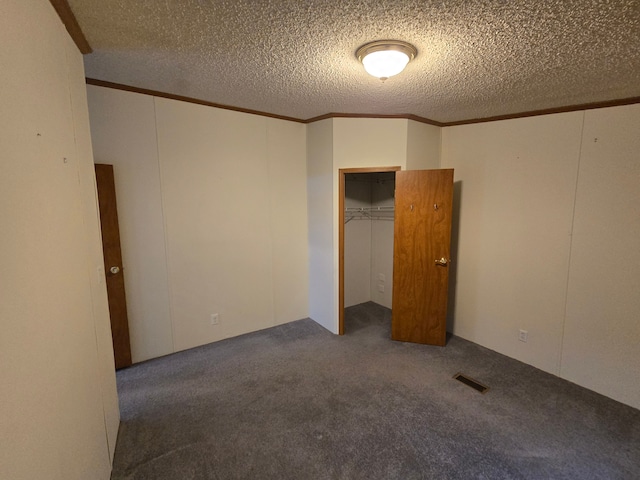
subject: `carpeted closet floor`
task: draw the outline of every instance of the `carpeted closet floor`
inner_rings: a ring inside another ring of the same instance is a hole
[[[640,479],[640,411],[619,403],[457,337],[451,337],[446,347],[433,347],[390,341],[390,310],[370,302],[346,309],[345,336],[334,336],[311,320],[302,320],[138,364],[117,373],[122,421],[115,453],[112,480],[279,479],[313,480],[318,479]],[[491,387],[483,395],[451,377],[460,371]]]

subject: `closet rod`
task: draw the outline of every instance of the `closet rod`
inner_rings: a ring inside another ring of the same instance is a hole
[[[353,212],[360,211],[364,212],[383,211],[394,211],[395,207],[393,206],[379,206],[375,207],[345,207],[345,212]]]

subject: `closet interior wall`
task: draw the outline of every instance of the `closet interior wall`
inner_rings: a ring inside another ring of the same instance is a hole
[[[393,262],[393,242],[394,228],[393,215],[395,180],[395,172],[361,173],[347,174],[345,180],[345,276],[344,280],[345,290],[345,307],[371,301],[391,309]]]

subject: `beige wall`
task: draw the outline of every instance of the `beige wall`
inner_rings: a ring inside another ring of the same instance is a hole
[[[134,359],[138,361],[306,317],[308,313],[308,274],[306,166],[306,127],[301,124],[99,87],[90,87],[89,92],[96,161],[114,164],[127,288]],[[219,325],[211,325],[210,314],[219,314]]]
[[[371,265],[370,294],[371,300],[388,308],[392,308],[393,271],[394,220],[377,220],[372,222],[371,233],[371,248],[372,252]],[[395,180],[386,182],[372,184],[372,206],[395,207]],[[384,285],[384,292],[379,291],[378,285]],[[379,277],[382,273],[384,280]]]
[[[307,129],[305,125],[272,119],[267,119],[267,153],[269,204],[270,208],[270,230],[272,250],[273,283],[274,301],[274,324],[280,324],[307,317],[309,313],[308,288],[309,281],[308,258],[308,241],[306,144]]]
[[[8,0],[3,2],[0,20],[0,86],[0,134],[1,138],[0,171],[0,316],[4,332],[0,339],[0,362],[2,369],[0,384],[0,477],[9,479],[108,479],[119,420],[102,259],[83,73],[82,58],[49,2]]]
[[[440,168],[441,146],[441,128],[431,125],[409,120],[407,127],[407,170],[436,169]]]
[[[306,317],[308,282],[306,246],[307,242],[306,207],[305,131],[304,126],[263,117],[156,98],[159,153],[167,245],[175,348],[179,350]],[[220,313],[220,325],[212,326],[208,320],[211,313]]]
[[[132,357],[134,363],[174,352],[173,337],[169,304],[169,291],[157,141],[154,97],[88,85],[87,87],[95,163],[110,164],[114,166],[114,172],[122,250]]]
[[[309,316],[328,330],[337,333],[337,321],[335,317],[337,310],[337,294],[333,291],[337,287],[334,281],[334,257],[333,234],[335,206],[333,192],[333,151],[334,119],[328,119],[307,125],[307,192],[309,267]]]
[[[457,254],[451,267],[456,269],[455,304],[453,314],[453,333],[552,373],[558,373],[560,347],[564,314],[574,192],[577,173],[582,113],[566,114],[444,128],[442,166],[455,169],[455,180],[461,184],[461,197]],[[527,330],[529,336],[526,344],[518,340],[519,329]]]
[[[357,305],[371,300],[372,234],[372,222],[370,218],[355,218],[344,225],[344,303],[345,307]],[[371,207],[371,182],[362,178],[353,181],[347,178],[345,184],[345,207],[359,208],[364,207]]]
[[[454,168],[460,196],[457,242],[455,300],[453,315],[453,332],[460,336],[634,406],[640,407],[639,383],[627,381],[640,375],[638,276],[640,262],[637,249],[640,203],[638,192],[638,131],[640,112],[638,105],[444,128],[442,140],[442,167]],[[518,341],[518,329],[528,330],[528,343]]]
[[[73,53],[66,56],[69,63],[69,90],[74,122],[74,134],[77,157],[83,160],[78,162],[78,176],[84,212],[83,218],[86,234],[87,262],[90,276],[98,366],[98,375],[110,462],[113,460],[120,419],[116,382],[110,319],[104,272],[101,230],[94,168],[93,161],[83,62],[81,56],[75,54],[75,46],[68,40],[69,48]]]
[[[622,107],[585,111],[571,250],[567,303],[560,371],[562,377],[640,409],[640,350],[640,104]]]

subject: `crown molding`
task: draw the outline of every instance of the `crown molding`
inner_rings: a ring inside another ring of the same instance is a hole
[[[127,85],[89,78],[86,78],[86,84],[120,90],[147,95],[190,103],[244,113],[262,116],[301,123],[305,123],[305,121],[297,118],[248,109],[210,102],[186,96],[172,94],[149,89],[135,87]]]
[[[68,0],[50,0],[51,5],[52,5],[69,34],[79,50],[83,54],[88,54],[93,52],[93,51],[79,25],[76,18],[71,9],[67,1]]]
[[[511,114],[488,117],[472,119],[444,123],[441,125],[446,127],[498,121],[553,114],[587,110],[611,107],[628,105],[640,103],[640,97],[627,97],[629,98],[618,99],[606,101],[581,104],[529,111]]]
[[[364,118],[387,119],[405,119],[440,127],[444,126],[446,124],[412,114],[362,114],[340,113],[328,113],[323,115],[311,118],[303,121],[305,123],[313,123],[322,120],[332,118]]]
[[[308,119],[302,119],[294,117],[279,115],[266,112],[248,109],[206,101],[196,98],[173,94],[150,89],[141,88],[113,82],[105,81],[87,77],[86,84],[153,96],[206,106],[245,113],[300,123],[307,124],[330,118],[367,118],[390,119],[406,119],[436,126],[445,126],[445,124],[415,115],[411,114],[398,114],[388,115],[366,114],[330,113]]]
[[[537,110],[511,114],[449,122],[440,122],[412,114],[381,114],[329,113],[307,119],[303,119],[275,114],[210,102],[190,97],[178,95],[111,82],[89,78],[85,78],[87,84],[137,93],[223,109],[294,122],[308,124],[327,119],[336,118],[361,118],[384,119],[405,119],[440,127],[447,127],[514,119],[553,114],[635,104],[640,103],[640,97],[632,97],[607,101],[565,106],[561,107]]]

